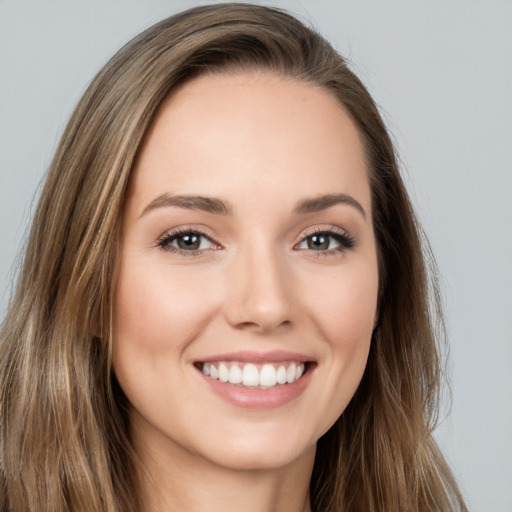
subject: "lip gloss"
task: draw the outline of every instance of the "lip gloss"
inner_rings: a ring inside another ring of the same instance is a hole
[[[299,396],[306,388],[310,382],[312,371],[308,370],[297,380],[293,383],[280,385],[266,389],[251,388],[236,384],[232,384],[228,382],[223,382],[205,375],[197,369],[198,375],[213,392],[222,399],[236,406],[248,409],[270,409],[282,406],[290,402]]]

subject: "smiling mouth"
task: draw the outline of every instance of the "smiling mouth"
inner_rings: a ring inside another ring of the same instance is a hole
[[[236,385],[240,387],[254,389],[267,389],[274,388],[291,384],[297,381],[308,371],[309,363],[294,361],[275,363],[269,363],[259,364],[247,362],[229,361],[220,361],[216,362],[199,362],[195,364],[196,368],[202,372],[205,376],[221,382]]]

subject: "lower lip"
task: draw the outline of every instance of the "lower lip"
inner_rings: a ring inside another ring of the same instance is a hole
[[[198,370],[198,373],[213,392],[229,403],[242,408],[251,409],[270,409],[282,406],[290,402],[299,396],[303,392],[310,382],[312,372],[309,368],[298,380],[290,384],[278,385],[272,388],[264,389],[247,388],[227,382],[225,383],[205,375]]]

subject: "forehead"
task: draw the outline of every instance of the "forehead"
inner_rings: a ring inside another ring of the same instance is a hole
[[[282,196],[284,186],[291,195],[300,196],[340,192],[357,194],[369,206],[369,194],[364,151],[360,136],[353,122],[334,95],[319,86],[261,71],[204,75],[190,81],[171,94],[161,106],[146,136],[133,171],[131,191],[137,193],[136,201],[138,210],[154,196],[167,191],[171,192],[240,197],[243,189],[250,191],[249,197],[272,194],[273,189]]]

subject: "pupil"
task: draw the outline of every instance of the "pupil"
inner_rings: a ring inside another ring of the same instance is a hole
[[[190,249],[194,250],[199,248],[200,242],[200,237],[197,235],[191,234],[187,234],[189,235],[184,235],[179,238],[178,239],[178,246],[182,249]]]
[[[324,250],[328,249],[329,245],[329,237],[324,235],[314,235],[309,238],[308,245],[309,249],[316,250]]]

